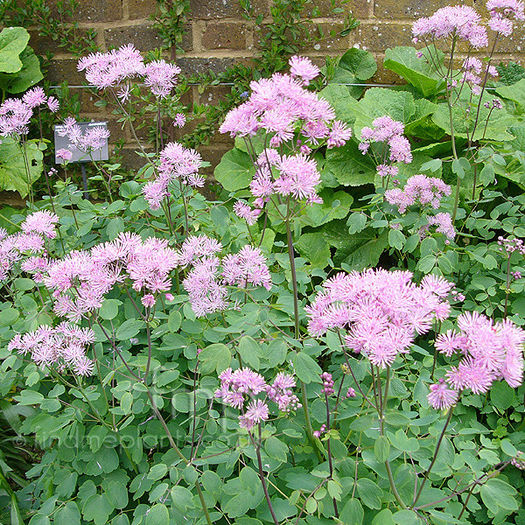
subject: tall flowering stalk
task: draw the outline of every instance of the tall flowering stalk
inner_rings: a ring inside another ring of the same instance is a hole
[[[459,157],[456,144],[456,131],[454,127],[453,109],[459,107],[460,95],[470,93],[468,104],[463,109],[466,122],[473,115],[473,125],[467,130],[468,150],[472,151],[474,143],[485,138],[488,123],[493,111],[503,107],[498,99],[488,102],[483,98],[489,78],[497,76],[497,70],[491,63],[498,43],[502,36],[507,37],[511,35],[517,22],[525,20],[524,3],[517,0],[488,0],[486,6],[490,16],[487,27],[483,25],[481,17],[475,9],[469,6],[447,6],[436,11],[432,16],[419,19],[413,24],[412,31],[415,43],[422,42],[427,46],[425,52],[418,53],[443,80],[445,88],[445,96],[448,107],[453,160],[457,161]],[[488,28],[494,33],[493,42],[485,65],[476,57],[471,56],[472,52],[488,47],[489,41]],[[461,44],[467,47],[467,58],[463,59],[459,70],[454,69],[454,63]],[[461,177],[458,171],[452,221],[455,221],[459,200]],[[446,59],[443,64],[438,54],[437,46],[441,40],[448,47]],[[484,131],[480,133],[482,125],[481,112],[482,106],[490,110],[485,118]],[[471,197],[475,197],[477,169],[474,165],[474,179]]]
[[[308,58],[292,57],[290,61],[290,74],[276,73],[270,78],[250,83],[251,93],[247,101],[228,113],[219,131],[243,139],[255,170],[255,174],[250,184],[250,191],[254,199],[250,204],[240,201],[235,204],[234,211],[240,217],[246,220],[248,227],[264,216],[264,224],[260,242],[263,238],[268,218],[268,207],[272,205],[285,226],[293,294],[295,339],[301,339],[300,326],[299,299],[292,228],[293,220],[305,205],[322,202],[316,190],[321,180],[316,162],[312,157],[313,151],[323,146],[330,148],[341,146],[351,137],[351,130],[343,123],[335,119],[335,112],[328,102],[307,89],[310,82],[320,74],[319,70]],[[308,408],[306,390],[302,384],[302,400],[309,439],[315,444]],[[252,138],[257,135],[265,138],[262,152],[257,152]]]
[[[300,407],[299,401],[292,389],[297,385],[294,377],[288,374],[279,373],[270,385],[261,375],[247,368],[235,370],[229,368],[220,374],[220,386],[215,393],[215,397],[222,400],[224,404],[240,411],[239,419],[239,426],[246,430],[256,453],[259,476],[267,504],[274,523],[279,525],[268,491],[261,454],[262,440],[262,424],[269,419],[270,413],[268,402],[274,403],[280,412],[288,413]]]

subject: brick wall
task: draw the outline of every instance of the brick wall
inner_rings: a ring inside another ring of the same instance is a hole
[[[257,53],[257,32],[254,24],[242,18],[238,0],[191,0],[191,16],[182,45],[185,53],[178,55],[177,62],[185,73],[205,72],[211,69],[219,73],[236,62],[245,62]],[[399,78],[381,67],[385,49],[398,45],[411,45],[411,23],[416,18],[429,15],[438,8],[448,4],[446,0],[351,0],[345,5],[361,23],[357,30],[344,37],[329,38],[304,52],[321,62],[324,56],[337,56],[353,45],[358,45],[376,54],[379,68],[374,81],[393,83],[400,82]],[[79,0],[80,7],[75,17],[81,28],[94,28],[97,32],[97,42],[102,51],[131,42],[139,49],[145,51],[158,46],[161,41],[151,25],[150,16],[155,13],[156,0]],[[76,70],[76,61],[73,57],[58,51],[49,72],[50,81],[57,84],[65,80],[72,84],[82,84],[84,79]],[[497,60],[510,58],[519,61],[525,56],[525,32],[522,25],[511,38],[501,43]],[[332,16],[330,0],[314,0],[318,13],[314,21],[322,25],[325,30],[333,29],[340,30],[343,26],[344,15]],[[206,159],[215,164],[229,145],[227,140],[218,137],[208,146],[203,146],[201,152]],[[94,104],[88,91],[82,90],[85,117],[99,119],[105,117]],[[112,137],[124,138],[129,145],[125,150],[125,158],[129,161],[133,160],[131,138],[128,130],[122,131],[119,126],[111,122]],[[269,21],[269,6],[273,0],[251,0],[256,13],[264,15],[263,23]],[[196,86],[191,95],[196,103],[205,103],[220,95],[220,89],[214,93],[200,93]],[[42,52],[54,45],[36,36],[31,40],[37,52]],[[461,3],[473,5],[474,0],[468,0]]]

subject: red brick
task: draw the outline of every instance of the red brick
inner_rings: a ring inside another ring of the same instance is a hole
[[[144,19],[156,14],[157,8],[157,2],[153,0],[128,0],[128,11],[130,19]]]
[[[201,74],[210,72],[219,73],[223,72],[235,64],[240,62],[240,59],[226,58],[216,58],[212,57],[208,58],[202,58],[182,57],[177,59],[177,63],[184,74],[189,75]]]
[[[396,46],[407,46],[412,45],[412,36],[410,24],[370,23],[372,24],[361,24],[352,35],[353,40],[363,48],[372,51],[384,52],[388,48],[392,48]]]
[[[55,59],[51,61],[46,77],[47,80],[52,84],[60,84],[66,81],[70,84],[77,85],[81,85],[86,83],[84,75],[77,70],[77,59],[72,58],[70,59]]]
[[[147,24],[142,25],[105,29],[104,34],[105,42],[108,49],[115,47],[119,47],[131,43],[133,43],[138,50],[143,51],[149,51],[155,48],[161,47],[163,43],[158,33],[154,28]]]
[[[105,22],[121,20],[123,16],[122,7],[122,0],[104,0],[100,1],[86,0],[81,0],[78,4],[78,8],[75,12],[74,16],[74,20],[78,22]]]
[[[246,25],[241,23],[221,22],[209,22],[203,32],[201,40],[202,47],[209,50],[224,49],[240,50],[245,49],[247,44],[246,37],[248,31]]]
[[[309,3],[305,6],[304,15],[305,18],[318,17],[331,17],[341,19],[351,12],[354,17],[358,19],[364,19],[368,18],[369,10],[371,4],[374,0],[350,0],[346,2],[342,1],[335,1],[335,5],[332,6],[332,0],[316,0]],[[338,12],[334,13],[334,8],[342,8],[345,13]]]
[[[406,18],[417,18],[431,15],[438,9],[452,3],[448,0],[434,0],[430,1],[416,0],[375,0],[374,5],[374,16],[380,19],[387,19],[396,20]],[[470,3],[464,1],[463,4]]]
[[[313,51],[320,52],[346,51],[350,46],[350,35],[340,36],[340,34],[345,28],[344,24],[338,23],[322,23],[313,25],[313,30],[316,37],[321,37],[318,41],[313,42],[309,47],[304,50],[308,53]]]
[[[239,4],[238,0],[190,0],[190,11],[192,19],[203,19],[242,18],[243,12]],[[261,14],[266,17],[269,12],[268,2],[272,2],[272,0],[252,0],[252,4],[255,16]]]

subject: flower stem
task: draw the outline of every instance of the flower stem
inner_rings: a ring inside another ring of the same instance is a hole
[[[436,461],[439,450],[447,428],[449,424],[454,410],[454,405],[449,410],[448,416],[437,443],[433,458],[427,470],[424,475],[423,480],[415,498],[412,504],[412,508],[414,508],[422,492],[427,480],[430,473]]]
[[[262,434],[261,425],[259,422],[258,426],[259,434],[259,438],[256,443],[250,432],[250,436],[256,452],[257,461],[258,465],[258,472],[261,483],[267,504],[274,523],[276,525],[280,525],[273,508],[269,494],[264,473],[261,455],[260,451],[261,443],[261,436]]]

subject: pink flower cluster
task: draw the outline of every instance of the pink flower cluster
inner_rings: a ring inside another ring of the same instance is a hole
[[[404,135],[404,124],[394,120],[390,117],[385,115],[374,120],[372,124],[373,128],[367,127],[363,127],[361,131],[361,141],[359,145],[359,150],[365,155],[368,151],[373,143],[380,144],[384,144],[383,152],[379,152],[379,158],[376,156],[375,151],[371,151],[378,162],[377,171],[381,177],[391,176],[395,177],[398,173],[398,167],[388,163],[401,162],[408,164],[412,161],[411,145]]]
[[[27,135],[29,131],[29,124],[35,109],[45,106],[54,113],[59,110],[59,104],[57,99],[51,96],[47,97],[44,91],[40,86],[29,90],[23,95],[22,99],[9,98],[4,101],[0,107],[0,136],[10,136]]]
[[[516,238],[510,239],[512,238],[505,238],[502,236],[498,236],[498,243],[500,251],[505,252],[509,255],[516,251],[517,252],[525,256],[525,246],[522,239]]]
[[[306,58],[293,57],[290,60],[291,74],[276,73],[270,78],[251,82],[250,86],[252,93],[247,101],[229,112],[220,128],[220,132],[241,137],[254,135],[261,129],[271,136],[269,146],[275,148],[286,142],[292,141],[297,134],[313,147],[325,142],[329,148],[343,145],[351,137],[351,131],[341,122],[335,120],[335,112],[328,102],[304,87],[319,74],[319,69]],[[303,152],[307,153],[311,150],[307,145]]]
[[[158,60],[145,64],[140,53],[131,43],[106,53],[94,53],[80,60],[77,67],[78,71],[84,71],[88,82],[100,89],[113,88],[131,79],[140,78],[156,97],[163,98],[170,94],[177,81],[177,77],[180,72],[180,68],[163,60]],[[129,96],[129,87],[119,91],[119,96],[124,102]]]
[[[422,334],[430,330],[434,319],[443,320],[449,316],[450,307],[447,297],[453,288],[453,284],[440,277],[433,275],[426,275],[419,286],[412,281],[412,273],[407,271],[388,271],[381,269],[369,269],[362,272],[340,273],[327,280],[311,305],[305,308],[309,318],[308,331],[314,337],[320,337],[330,330],[343,331],[345,344],[355,352],[365,354],[374,365],[384,368],[391,365],[398,354],[407,353],[414,341],[416,334]]]
[[[69,323],[63,322],[54,328],[47,326],[41,326],[36,330],[23,335],[17,334],[10,342],[8,346],[9,350],[17,350],[23,355],[29,355],[36,364],[42,367],[55,367],[58,372],[68,371],[80,376],[90,376],[94,367],[94,361],[86,357],[86,347],[95,341],[95,334],[91,329],[79,327]]]
[[[256,425],[268,419],[269,413],[268,400],[276,403],[280,411],[289,412],[300,407],[299,400],[292,390],[296,385],[295,379],[290,374],[279,373],[271,384],[266,382],[263,376],[247,368],[235,370],[229,368],[220,374],[219,378],[221,382],[220,386],[215,393],[215,397],[222,400],[225,404],[241,411],[239,418],[239,425],[249,431]],[[256,397],[261,394],[265,395],[262,399]]]
[[[172,287],[169,273],[179,264],[176,252],[168,246],[168,241],[151,237],[143,241],[140,236],[126,232],[120,234],[114,241],[103,243],[94,247],[89,251],[78,251],[69,253],[62,259],[49,263],[43,280],[47,288],[51,291],[55,301],[54,310],[56,314],[77,321],[101,307],[104,297],[115,284],[124,282],[127,278],[131,280],[133,289],[138,292],[142,291],[146,294],[154,294],[167,291]]]
[[[203,235],[199,236],[190,236],[183,244],[177,255],[180,266],[192,265],[191,269],[183,282],[183,286],[188,293],[191,306],[196,316],[201,317],[209,313],[225,309],[228,305],[228,291],[227,286],[235,286],[245,290],[249,285],[256,287],[263,286],[269,290],[272,286],[271,276],[267,266],[266,259],[259,248],[248,246],[243,247],[239,253],[227,255],[221,259],[216,255],[223,248],[220,243]]]
[[[427,39],[433,40],[451,38],[456,38],[468,42],[473,48],[477,49],[488,46],[488,36],[485,28],[481,23],[481,17],[472,7],[458,5],[460,6],[447,6],[437,10],[432,16],[418,19],[412,26],[412,32],[416,43],[421,40],[428,44]]]
[[[0,228],[0,282],[6,279],[11,269],[16,262],[23,260],[21,269],[30,273],[35,273],[35,280],[38,281],[42,279],[42,271],[47,267],[47,260],[45,257],[45,239],[52,239],[56,237],[56,225],[59,219],[57,215],[44,210],[29,215],[21,225],[22,232],[10,235],[4,229]],[[29,253],[38,254],[37,256],[24,257]]]
[[[457,320],[459,331],[451,330],[438,335],[435,345],[437,350],[448,357],[458,354],[461,356],[459,364],[450,368],[446,375],[446,380],[442,380],[438,386],[434,385],[429,396],[429,403],[435,408],[441,409],[450,407],[457,400],[457,392],[468,389],[477,394],[487,392],[495,380],[504,380],[513,388],[517,387],[522,383],[523,375],[523,344],[525,340],[525,331],[508,320],[496,322],[482,314],[475,312],[465,312],[460,315]]]
[[[475,57],[470,57],[465,59],[462,66],[463,76],[463,82],[469,83],[474,94],[481,94],[482,75],[483,67],[481,60]],[[486,72],[490,77],[496,77],[498,74],[497,70],[494,66],[488,65]],[[501,108],[501,101],[498,101]]]
[[[442,212],[432,216],[428,216],[426,228],[432,226],[436,226],[436,231],[445,235],[450,240],[454,239],[456,234],[451,215],[448,213]]]
[[[280,155],[276,149],[267,148],[257,158],[255,175],[250,184],[250,191],[254,197],[253,208],[248,204],[242,201],[234,205],[234,212],[241,218],[245,219],[250,225],[255,223],[266,203],[275,195],[279,198],[283,197],[298,200],[305,200],[308,204],[319,203],[323,201],[316,192],[316,188],[321,181],[321,177],[317,167],[316,161],[301,153],[293,155]],[[275,170],[279,174],[274,177]]]
[[[512,34],[514,27],[514,20],[525,21],[524,3],[519,0],[488,0],[486,6],[491,16],[491,18],[488,24],[492,30],[505,36],[509,36]]]
[[[67,137],[70,144],[82,151],[88,153],[101,148],[110,135],[109,130],[103,126],[91,126],[84,133],[74,118],[69,117],[65,119],[62,128],[58,130],[58,135]],[[60,158],[67,160],[71,160],[71,152],[66,149],[60,151]]]
[[[334,393],[334,382],[332,374],[326,372],[321,373],[321,378],[323,386],[321,390],[321,393],[325,394],[328,396]]]
[[[197,174],[198,171],[202,164],[202,160],[200,155],[195,150],[186,148],[178,143],[168,143],[164,149],[160,152],[160,161],[158,167],[158,173],[155,179],[149,182],[144,186],[143,191],[144,196],[150,205],[152,209],[158,209],[161,205],[163,199],[169,197],[169,186],[173,181],[178,180],[192,187],[203,187],[205,179]]]
[[[422,206],[429,205],[435,209],[439,208],[440,203],[444,196],[451,194],[451,188],[440,179],[419,174],[410,177],[407,181],[403,189],[397,188],[385,191],[385,199],[391,204],[397,206],[400,213],[405,213],[408,207],[412,205],[419,204]]]

